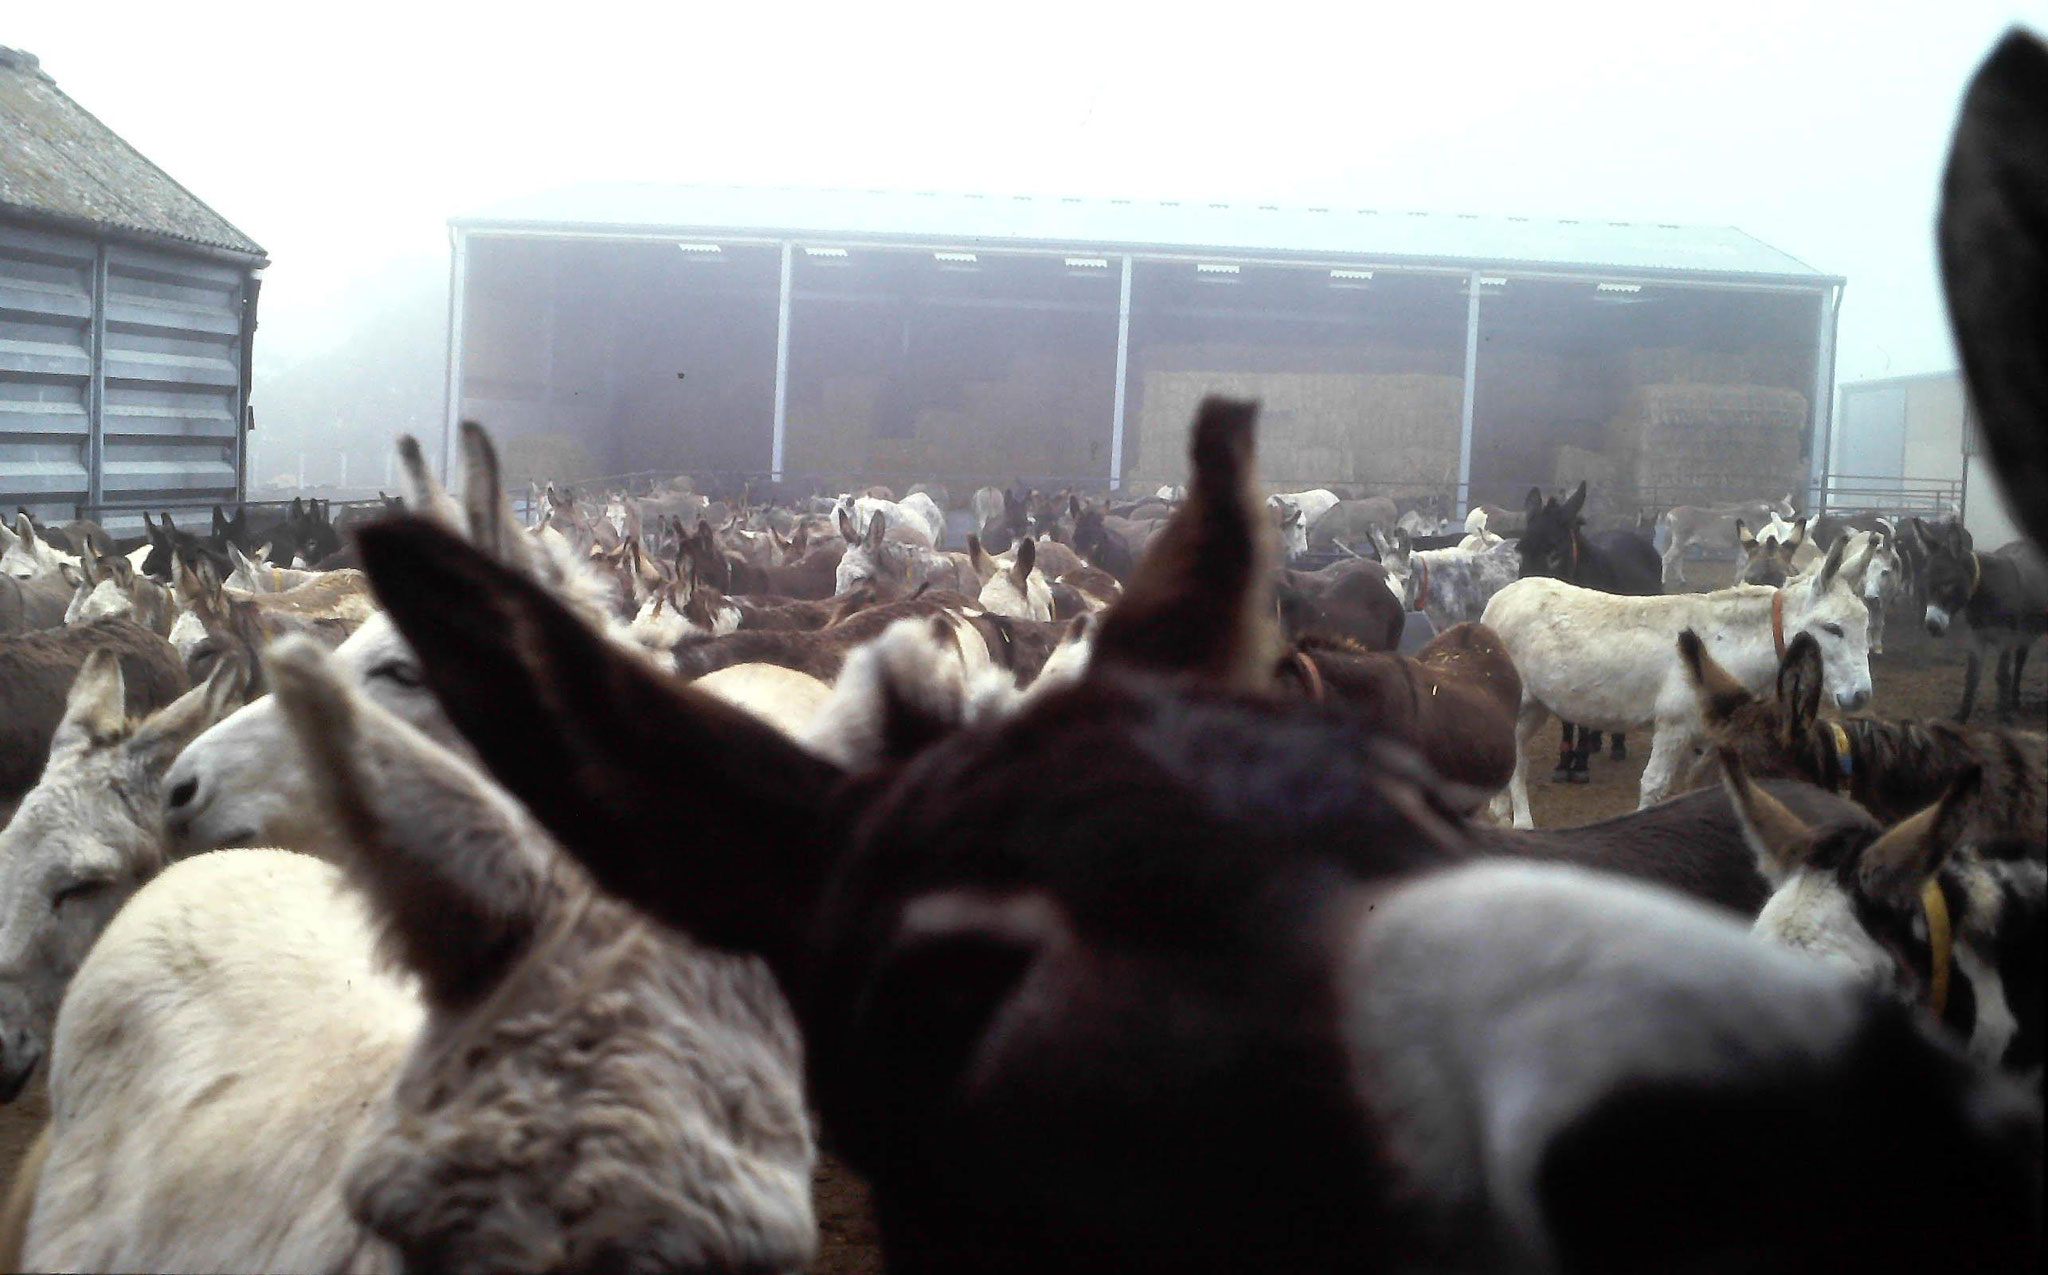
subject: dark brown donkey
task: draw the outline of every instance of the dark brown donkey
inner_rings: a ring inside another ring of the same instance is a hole
[[[0,635],[0,825],[4,825],[21,798],[34,786],[48,756],[51,739],[63,716],[68,694],[86,657],[95,649],[111,649],[119,656],[129,714],[140,717],[170,702],[189,688],[182,660],[166,640],[126,619],[116,618],[28,633]]]
[[[1691,629],[1678,637],[1680,659],[1694,688],[1712,744],[1731,751],[1749,775],[1799,779],[1852,797],[1886,825],[1898,823],[1940,800],[1952,785],[1974,769],[1984,776],[1968,805],[1971,838],[2031,843],[2038,858],[2048,852],[2048,738],[2037,732],[1971,727],[1951,722],[1861,717],[1823,719],[1820,714],[1823,680],[1819,647],[1809,633],[1796,635],[1782,658],[1773,697],[1754,696],[1715,662]]]
[[[2010,721],[2017,710],[2019,689],[2029,650],[2048,630],[2048,557],[2028,541],[2014,541],[1989,554],[1976,551],[1971,533],[1958,522],[1935,526],[1913,520],[1925,551],[1924,582],[1927,630],[1936,637],[1943,635],[1958,616],[1967,622],[1968,659],[1963,697],[1955,719],[1967,723],[1972,713],[1985,657],[1994,652],[1999,720]]]
[[[1468,815],[1509,781],[1515,758],[1514,723],[1521,696],[1521,679],[1493,631],[1475,622],[1463,622],[1436,636],[1413,657],[1369,650],[1348,642],[1311,636],[1297,640],[1293,651],[1279,663],[1276,675],[1280,686],[1365,716],[1377,733],[1412,747],[1444,779],[1471,792],[1453,803]]]
[[[1485,857],[1423,763],[1352,713],[1278,698],[1269,522],[1254,481],[1251,407],[1210,400],[1197,417],[1189,494],[1103,620],[1085,673],[997,718],[967,726],[968,695],[879,680],[876,749],[844,770],[613,646],[539,587],[433,524],[402,520],[363,532],[363,556],[429,687],[496,778],[611,892],[703,943],[764,956],[791,997],[824,1131],[872,1187],[890,1269],[900,1272],[1264,1272],[1875,1268],[1917,1263],[2030,1270],[2039,1248],[2039,1103],[1840,972],[1769,950],[1737,922],[1669,893],[1579,869]]]

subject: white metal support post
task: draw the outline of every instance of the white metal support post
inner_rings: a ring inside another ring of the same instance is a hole
[[[1468,277],[1468,302],[1461,413],[1461,425],[1456,503],[1456,517],[1462,520],[1470,511],[1470,481],[1479,331],[1480,300],[1482,291],[1482,275],[1474,270]]]
[[[771,477],[774,482],[782,482],[785,458],[790,325],[791,321],[794,244],[784,240],[781,250],[771,451]]]
[[[466,280],[467,236],[460,228],[451,229],[451,269],[449,295],[448,348],[444,404],[445,410],[442,446],[441,480],[445,484],[451,482],[453,442],[460,420],[461,410]]]
[[[1109,483],[1111,492],[1119,490],[1122,478],[1129,348],[1129,335],[1133,265],[1131,256],[1125,254],[1121,261],[1121,278],[1119,299]]]

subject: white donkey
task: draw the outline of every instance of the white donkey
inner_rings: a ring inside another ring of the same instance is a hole
[[[1588,729],[1631,732],[1654,725],[1652,751],[1640,785],[1639,809],[1669,796],[1682,764],[1690,766],[1704,733],[1697,702],[1676,650],[1676,634],[1689,627],[1701,635],[1715,659],[1753,692],[1770,686],[1789,637],[1811,632],[1821,648],[1825,684],[1842,708],[1859,708],[1871,698],[1866,608],[1843,570],[1846,541],[1838,542],[1818,571],[1793,579],[1780,589],[1744,585],[1712,593],[1630,597],[1584,589],[1549,578],[1520,579],[1495,595],[1482,616],[1509,650],[1523,683],[1515,768],[1507,795],[1515,827],[1532,828],[1526,774],[1537,733],[1552,714]],[[1852,574],[1860,575],[1868,563],[1858,561]]]
[[[198,856],[158,878],[121,913],[79,972],[57,1022],[51,1072],[53,1118],[21,1258],[27,1269],[451,1271],[802,1270],[814,1255],[810,1139],[797,1029],[768,969],[758,958],[711,953],[598,892],[518,805],[468,761],[370,703],[328,652],[302,639],[272,648],[273,692],[318,777],[315,800],[344,872],[299,855],[253,850]]]

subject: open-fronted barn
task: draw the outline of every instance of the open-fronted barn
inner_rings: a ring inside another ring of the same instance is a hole
[[[575,187],[455,221],[450,417],[479,417],[509,436],[536,473],[719,472],[826,478],[1070,481],[1127,488],[1179,481],[1189,410],[1210,389],[1262,398],[1261,467],[1274,485],[1348,484],[1362,489],[1518,504],[1527,486],[1593,479],[1602,505],[1656,504],[1803,486],[1826,451],[1834,330],[1843,283],[1733,228],[1424,214],[1357,208],[625,184]]]
[[[122,527],[139,519],[141,509],[199,507],[238,499],[242,493],[251,350],[262,249],[61,91],[32,55],[0,47],[0,509],[24,505],[40,516],[66,520],[85,512]]]

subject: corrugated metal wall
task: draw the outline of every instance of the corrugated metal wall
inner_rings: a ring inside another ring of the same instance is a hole
[[[249,271],[234,264],[0,224],[0,511],[24,504],[42,517],[68,520],[80,506],[102,509],[102,522],[127,526],[142,508],[182,508],[238,499],[243,406],[243,311]]]

